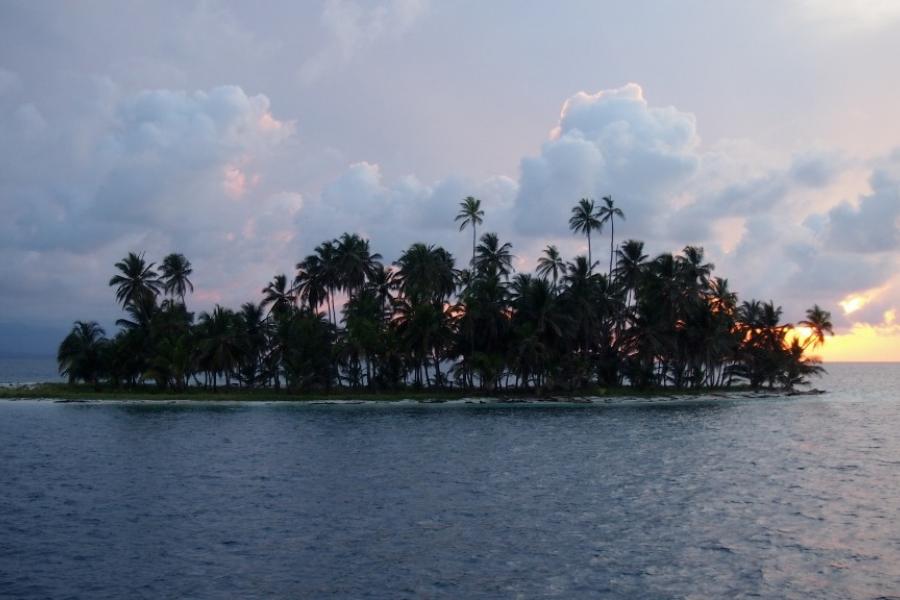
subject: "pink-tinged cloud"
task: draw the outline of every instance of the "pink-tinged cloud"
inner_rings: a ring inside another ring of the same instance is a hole
[[[223,170],[223,176],[222,185],[226,194],[233,199],[239,199],[246,193],[248,184],[246,175],[239,167],[232,165],[228,165]]]

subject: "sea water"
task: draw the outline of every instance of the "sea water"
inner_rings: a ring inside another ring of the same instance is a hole
[[[0,401],[0,598],[635,598],[874,598],[900,595],[900,364],[829,365],[829,375],[816,383],[827,395],[754,399],[711,398],[696,402],[605,407],[308,405],[286,404],[65,404],[42,401]]]

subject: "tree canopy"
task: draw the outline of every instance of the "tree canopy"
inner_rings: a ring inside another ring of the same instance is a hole
[[[162,259],[159,270],[134,251],[114,265],[116,272],[109,283],[127,316],[118,321],[119,331],[110,339],[95,322],[78,321],[58,349],[59,371],[73,381],[119,386],[154,384],[165,389],[231,386],[299,391],[343,389],[396,390],[412,387],[566,392],[616,386],[694,388],[740,385],[793,387],[822,370],[818,360],[805,352],[821,345],[833,330],[830,313],[815,304],[798,324],[809,332],[803,341],[773,301],[739,300],[725,279],[716,277],[700,246],[648,257],[643,242],[629,238],[617,247],[613,243],[614,219],[624,219],[626,213],[607,196],[600,207],[585,197],[571,210],[570,229],[588,238],[588,254],[565,259],[555,245],[546,246],[533,273],[515,272],[513,246],[491,231],[475,238],[475,227],[485,219],[479,200],[467,196],[456,219],[461,229],[473,229],[473,254],[467,268],[458,269],[455,258],[445,248],[424,242],[413,243],[389,266],[359,234],[347,233],[318,245],[310,255],[298,261],[294,274],[277,274],[261,291],[261,297],[234,310],[218,305],[196,317],[186,306],[186,295],[194,291],[191,264],[183,254],[172,253]],[[610,267],[607,273],[595,273],[589,238],[605,224],[610,224]]]

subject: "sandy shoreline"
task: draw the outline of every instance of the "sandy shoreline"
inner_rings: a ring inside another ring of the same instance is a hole
[[[382,406],[386,407],[419,406],[453,407],[470,406],[509,407],[601,407],[649,405],[695,404],[728,401],[753,401],[790,398],[824,394],[824,390],[814,390],[789,392],[776,390],[755,392],[741,391],[692,394],[688,393],[679,394],[598,396],[500,397],[473,396],[469,397],[424,399],[420,398],[405,398],[400,395],[394,399],[352,398],[318,398],[314,399],[292,398],[275,399],[269,398],[223,399],[197,398],[99,398],[83,397],[75,398],[53,397],[9,396],[0,398],[0,402],[30,402],[70,404],[157,405],[204,405],[227,406],[262,405],[350,406]]]

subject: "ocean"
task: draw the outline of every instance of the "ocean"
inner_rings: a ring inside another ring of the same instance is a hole
[[[815,386],[829,391],[824,395],[754,399],[714,398],[679,403],[578,407],[483,405],[307,405],[291,403],[59,403],[29,400],[0,403],[0,598],[744,598],[888,598],[900,593],[900,364],[834,364]],[[6,378],[28,380],[43,371],[33,364]]]

